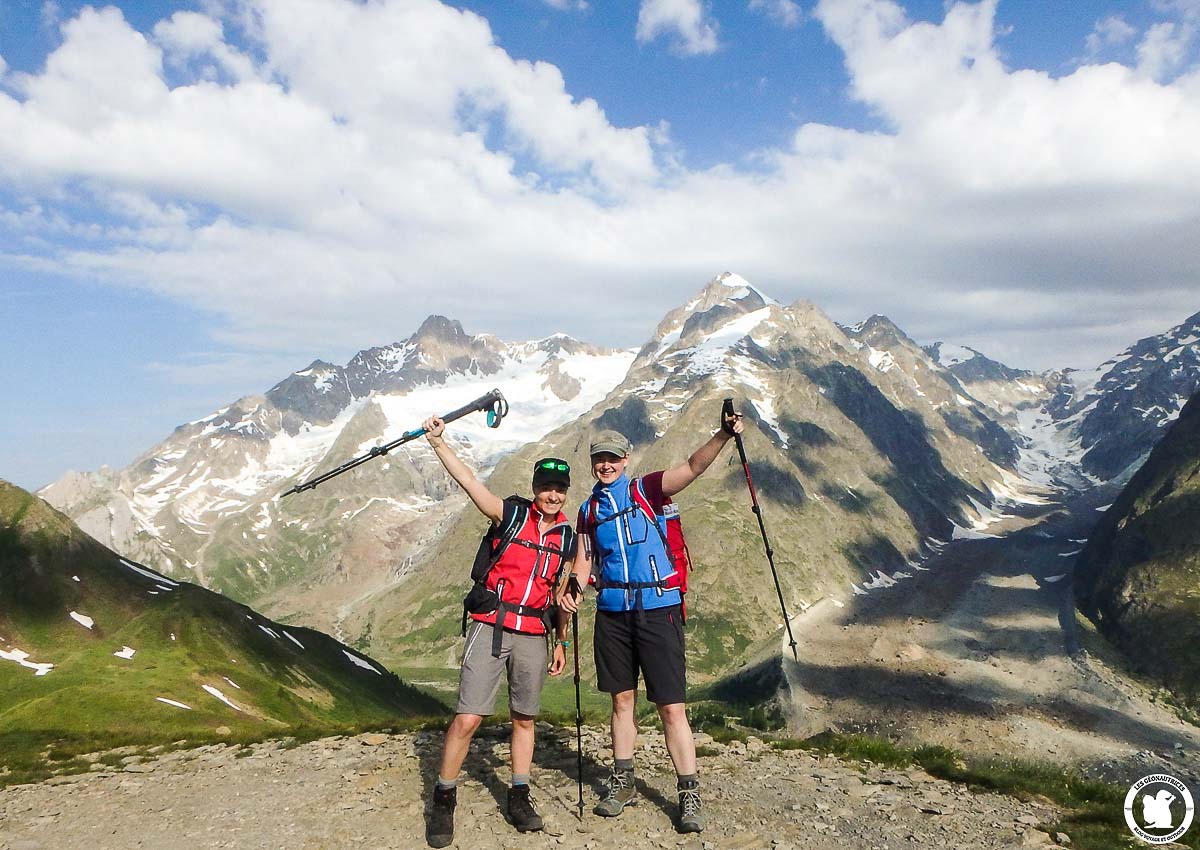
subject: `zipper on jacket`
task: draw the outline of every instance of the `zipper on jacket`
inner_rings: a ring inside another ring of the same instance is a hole
[[[663,587],[659,584],[660,580],[655,557],[654,555],[649,555],[649,563],[653,579],[656,584],[655,590],[658,597],[662,597],[664,593]]]
[[[621,555],[623,571],[624,583],[628,584],[630,580],[628,560],[625,548],[625,542],[618,528],[616,534],[619,550]],[[610,490],[606,488],[604,492],[608,499],[615,514],[619,510],[617,503]]]

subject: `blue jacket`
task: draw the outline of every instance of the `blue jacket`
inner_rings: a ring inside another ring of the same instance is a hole
[[[581,529],[593,531],[593,573],[596,577],[599,593],[596,607],[603,611],[627,611],[641,608],[647,610],[681,604],[679,589],[652,586],[630,587],[626,585],[655,585],[675,574],[663,540],[666,533],[665,520],[658,518],[658,531],[652,526],[643,509],[630,499],[630,479],[623,474],[608,487],[598,483],[594,486],[591,498],[594,508],[585,503],[582,509],[585,519]]]

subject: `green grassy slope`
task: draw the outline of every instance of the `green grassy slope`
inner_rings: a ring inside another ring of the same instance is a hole
[[[400,680],[377,663],[355,653],[356,664],[342,644],[317,631],[274,623],[242,605],[192,584],[171,582],[143,569],[142,573],[80,531],[67,518],[30,494],[0,480],[0,651],[29,653],[28,661],[55,665],[45,676],[10,659],[0,659],[0,744],[33,733],[76,740],[92,736],[104,741],[203,737],[224,726],[232,736],[253,736],[298,729],[343,728],[383,724],[414,716],[444,714],[445,707]],[[95,621],[90,629],[70,618],[72,610]],[[237,709],[204,690],[205,685],[220,691]],[[190,711],[160,702],[158,696],[189,705]],[[127,646],[137,651],[128,659],[113,655]]]

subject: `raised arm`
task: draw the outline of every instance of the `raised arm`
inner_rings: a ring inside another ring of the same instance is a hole
[[[443,436],[445,424],[439,417],[429,417],[423,424],[427,440],[438,458],[450,475],[466,493],[481,513],[498,525],[503,519],[504,501],[492,493],[477,479],[471,471],[457,456],[446,442]]]
[[[697,450],[684,462],[663,472],[662,483],[663,495],[670,497],[682,491],[706,471],[730,439],[736,434],[742,433],[743,425],[740,415],[734,414],[731,419],[723,421],[722,428]]]

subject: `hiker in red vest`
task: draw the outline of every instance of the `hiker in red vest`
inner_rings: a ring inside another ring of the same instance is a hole
[[[662,721],[667,747],[677,774],[679,813],[676,826],[681,833],[704,830],[693,736],[685,711],[686,681],[683,626],[686,568],[670,537],[672,509],[671,499],[707,470],[731,437],[743,430],[739,415],[723,416],[721,429],[679,466],[630,479],[625,473],[632,444],[617,431],[601,431],[590,444],[592,474],[598,482],[581,508],[577,530],[584,545],[577,547],[573,573],[582,588],[592,577],[598,593],[594,643],[598,688],[612,696],[611,734],[615,762],[604,795],[593,811],[600,816],[614,817],[636,801],[633,758],[637,732],[635,708],[639,672]],[[568,614],[577,611],[581,598],[565,592],[559,603]]]
[[[546,673],[558,677],[565,667],[566,623],[554,603],[563,569],[574,556],[575,534],[563,510],[570,482],[569,464],[557,458],[545,458],[535,463],[532,475],[532,500],[514,496],[503,500],[488,490],[455,454],[443,437],[445,423],[434,416],[423,423],[428,441],[441,463],[492,525],[481,544],[472,573],[474,584],[464,603],[463,628],[465,640],[456,713],[446,733],[438,781],[434,789],[426,836],[431,847],[445,847],[453,841],[456,784],[471,741],[484,716],[492,714],[502,675],[507,674],[512,733],[511,747],[512,783],[508,790],[506,818],[521,832],[542,830],[543,822],[530,799],[529,777],[534,745],[534,720],[540,709],[540,696]],[[547,667],[547,644],[554,646]]]

